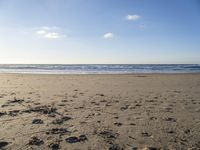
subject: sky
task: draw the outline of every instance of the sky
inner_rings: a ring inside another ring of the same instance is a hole
[[[200,0],[0,0],[0,64],[159,64],[185,64],[190,63],[200,64]]]

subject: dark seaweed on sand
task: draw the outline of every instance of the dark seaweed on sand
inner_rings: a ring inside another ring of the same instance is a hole
[[[56,113],[57,109],[53,107],[43,106],[36,106],[38,107],[31,108],[27,110],[25,110],[22,112],[28,113],[35,112],[44,114],[48,114],[57,113],[57,111]]]
[[[54,120],[52,123],[55,124],[60,124],[58,125],[65,123],[63,122],[73,119],[71,117],[65,116],[59,119]]]
[[[70,131],[69,131],[65,128],[53,128],[49,130],[45,133],[48,134],[58,134],[62,135],[68,133],[70,133]]]
[[[8,145],[9,143],[5,141],[0,141],[0,149]]]
[[[64,139],[67,141],[65,142],[72,143],[83,142],[88,140],[89,139],[85,136],[87,135],[81,135],[78,137],[74,136]]]

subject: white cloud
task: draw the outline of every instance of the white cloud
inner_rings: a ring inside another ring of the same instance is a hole
[[[59,33],[53,32],[49,32],[45,34],[44,37],[51,39],[57,39],[62,37]]]
[[[46,31],[44,30],[39,30],[37,31],[36,32],[36,33],[42,35],[46,34]]]
[[[41,29],[48,30],[56,30],[61,29],[59,27],[55,26],[50,26],[52,27],[46,26],[42,26]]]
[[[114,34],[110,32],[106,33],[102,36],[106,39],[110,39],[114,38]]]
[[[134,21],[140,19],[142,17],[138,15],[127,15],[126,18],[128,20]]]
[[[35,33],[39,36],[44,38],[53,39],[57,39],[65,37],[65,35],[61,33],[61,32],[60,28],[53,26],[55,27],[42,26],[44,27],[37,28],[36,32]]]

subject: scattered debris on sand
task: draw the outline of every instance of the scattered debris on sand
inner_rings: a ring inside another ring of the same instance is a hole
[[[0,149],[3,148],[9,144],[8,142],[4,141],[0,141]]]
[[[88,140],[89,139],[85,136],[87,135],[81,135],[78,137],[74,136],[66,138],[66,140],[65,138],[66,142],[71,143],[83,142]]]
[[[53,150],[57,150],[61,148],[59,143],[52,143],[48,146]]]
[[[34,145],[39,146],[45,143],[44,142],[42,139],[41,139],[35,136],[32,136],[34,137],[30,137],[32,138],[30,139],[28,144],[30,145]]]
[[[68,133],[72,133],[65,128],[53,128],[49,130],[45,133],[48,134],[58,134],[63,135]]]
[[[55,114],[56,113],[57,114],[56,110],[57,112],[57,109],[56,108],[49,106],[45,106],[47,105],[43,106],[39,106],[31,108],[27,110],[25,110],[22,112],[28,113],[35,112],[43,114]]]
[[[111,139],[116,139],[119,134],[117,133],[115,133],[111,130],[107,130],[100,132],[99,135],[104,138]]]
[[[19,103],[20,104],[24,102],[24,100],[22,99],[18,99],[14,98],[14,100],[9,100],[8,103]]]
[[[43,120],[39,119],[33,119],[32,124],[43,124]]]
[[[64,117],[57,119],[52,122],[52,124],[60,124],[58,125],[65,123],[63,122],[73,119],[71,117],[65,116]]]
[[[8,114],[5,112],[0,112],[0,117],[6,115]]]

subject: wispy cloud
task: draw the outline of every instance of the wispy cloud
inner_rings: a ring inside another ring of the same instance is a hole
[[[111,39],[114,38],[114,34],[110,32],[106,33],[103,35],[103,38],[107,39]]]
[[[37,28],[38,29],[34,32],[39,36],[40,36],[44,38],[53,39],[59,39],[64,37],[66,36],[62,33],[61,32],[59,27],[54,27],[56,26],[52,27],[44,26],[43,27]]]
[[[46,31],[44,30],[39,30],[35,32],[38,33],[36,34],[42,35],[46,34]]]
[[[141,16],[137,15],[127,15],[126,18],[128,20],[133,21],[137,20],[141,18]]]

